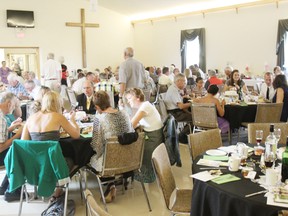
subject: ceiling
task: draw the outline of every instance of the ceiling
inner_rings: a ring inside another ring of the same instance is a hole
[[[153,18],[164,16],[169,16],[169,15],[185,13],[204,10],[211,9],[219,7],[233,6],[234,5],[260,1],[261,0],[199,0],[98,0],[98,3],[100,6],[124,15],[129,17],[130,20],[137,20]]]

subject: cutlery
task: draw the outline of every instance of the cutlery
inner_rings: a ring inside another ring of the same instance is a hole
[[[250,197],[264,193],[267,193],[268,191],[269,190],[264,190],[262,191],[261,191],[253,193],[246,195],[244,196],[246,197]]]
[[[228,169],[225,167],[200,167],[202,168],[198,168],[202,170],[207,169]]]

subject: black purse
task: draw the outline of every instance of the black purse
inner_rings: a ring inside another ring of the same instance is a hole
[[[136,132],[126,132],[120,135],[118,135],[118,142],[122,145],[127,145],[132,144],[132,143],[137,141],[138,137],[138,133]]]

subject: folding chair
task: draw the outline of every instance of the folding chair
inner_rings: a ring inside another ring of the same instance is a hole
[[[222,146],[222,142],[221,135],[219,129],[212,129],[210,130],[209,130],[198,133],[188,135],[188,141],[190,153],[190,155],[192,159],[192,161],[199,155],[203,153],[207,150],[212,149],[217,149],[217,148]]]
[[[58,186],[64,186],[65,190],[64,215],[66,215],[68,194],[68,187],[70,179],[69,176],[69,171],[58,141],[36,141],[15,139],[12,144],[5,158],[5,164],[9,181],[9,191],[13,191],[21,186],[22,186],[21,191],[20,203],[18,215],[21,216],[23,201],[23,193],[25,189],[26,201],[28,201],[28,198],[25,183],[38,186],[38,195],[46,197],[51,196],[58,182]]]
[[[152,163],[157,180],[158,186],[162,192],[167,209],[172,213],[170,214],[174,216],[177,214],[182,214],[186,213],[186,214],[190,213],[192,197],[192,189],[179,189],[176,185],[176,183],[172,172],[170,163],[167,151],[163,142],[155,149],[152,155]]]
[[[201,131],[209,129],[218,128],[218,125],[217,116],[215,104],[203,103],[192,103],[191,106],[192,118],[194,127],[192,132],[194,133],[198,131]]]
[[[90,190],[86,189],[84,192],[86,203],[86,216],[111,216],[111,215],[101,208],[96,201],[92,194]]]
[[[118,141],[118,137],[112,137],[108,139],[105,147],[103,161],[102,171],[98,172],[88,165],[86,169],[91,172],[96,176],[98,182],[101,195],[106,211],[108,212],[103,191],[102,185],[115,180],[105,181],[100,180],[107,177],[122,177],[123,180],[123,174],[129,172],[134,171],[138,171],[141,175],[141,170],[144,147],[144,132],[140,133],[137,141],[131,144],[127,145],[121,145]],[[149,211],[152,211],[143,181],[141,181],[142,188],[148,205]]]

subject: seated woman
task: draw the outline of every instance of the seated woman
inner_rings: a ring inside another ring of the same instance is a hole
[[[94,97],[95,99],[94,103],[97,111],[94,119],[93,128],[93,135],[91,145],[96,154],[91,157],[90,162],[92,167],[97,171],[101,171],[103,162],[103,155],[106,143],[107,138],[120,135],[126,132],[135,132],[130,121],[129,116],[124,110],[120,111],[111,107],[109,95],[105,91],[99,90],[101,91],[97,91]],[[116,189],[114,184],[109,184],[105,193],[105,198],[106,202],[110,202],[114,200],[116,195]]]
[[[204,82],[202,77],[197,77],[196,80],[196,86],[192,89],[192,93],[194,94],[196,98],[199,97],[200,97],[204,96],[207,92],[205,88],[204,87]]]
[[[41,110],[30,116],[27,120],[24,126],[21,138],[23,140],[31,140],[42,141],[51,140],[60,141],[60,128],[67,132],[72,138],[76,139],[80,137],[80,131],[79,127],[76,123],[75,116],[75,112],[71,112],[70,121],[67,120],[62,114],[61,101],[60,97],[58,93],[53,91],[49,91],[43,96]],[[62,189],[57,189],[52,199],[54,199],[60,196],[62,192]]]
[[[218,117],[217,116],[218,125],[221,130],[221,133],[227,133],[229,130],[229,122],[225,119],[223,117],[225,112],[224,108],[225,102],[225,100],[222,100],[221,104],[218,99],[214,97],[218,92],[219,90],[220,89],[216,86],[218,85],[211,85],[208,89],[208,94],[205,96],[201,98],[194,99],[193,102],[200,103],[211,103],[215,104]]]
[[[247,86],[246,86],[244,81],[240,79],[240,75],[239,70],[233,70],[231,74],[231,78],[230,79],[226,81],[224,88],[224,92],[228,90],[236,90],[239,96],[240,92],[242,95],[242,90],[246,95],[248,92]]]
[[[143,128],[145,133],[145,145],[143,158],[141,170],[142,174],[143,181],[146,183],[150,183],[155,181],[155,177],[152,165],[151,163],[152,153],[156,147],[164,141],[162,128],[163,126],[160,115],[155,107],[147,101],[144,100],[144,95],[142,90],[137,88],[132,88],[125,91],[125,96],[128,102],[133,109],[137,109],[136,114],[132,117],[131,121],[134,128],[138,127],[140,124]],[[140,176],[135,176],[136,180],[140,178]]]
[[[273,86],[276,92],[272,100],[273,103],[283,103],[283,106],[280,121],[283,122],[287,122],[288,114],[288,87],[287,83],[286,76],[282,74],[276,76],[273,82]]]

